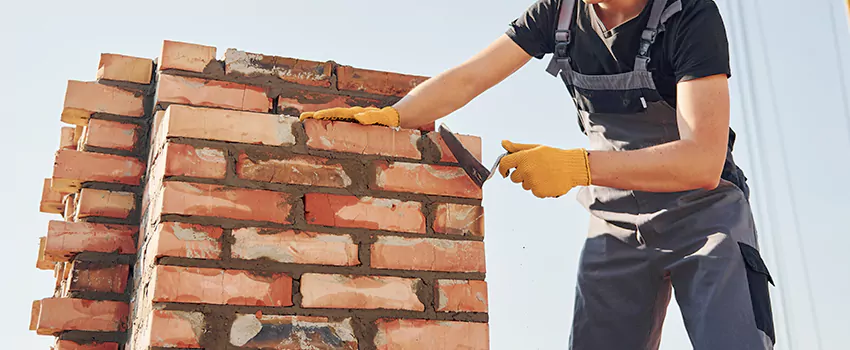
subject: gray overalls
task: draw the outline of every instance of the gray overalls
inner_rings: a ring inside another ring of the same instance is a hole
[[[583,350],[612,350],[655,349],[659,346],[662,326],[673,287],[693,346],[699,350],[772,349],[775,341],[768,285],[773,282],[759,254],[756,233],[743,175],[731,158],[732,131],[723,178],[717,189],[664,193],[642,192],[595,186],[582,187],[577,198],[591,213],[589,232],[580,260],[570,349]],[[652,0],[649,23],[643,33],[634,71],[615,75],[585,75],[573,70],[569,55],[573,21],[577,0],[562,0],[554,56],[548,70],[551,74],[562,77],[577,107],[580,126],[589,139],[590,149],[612,151],[633,150],[679,140],[676,110],[661,97],[647,68],[650,50],[657,34],[664,30],[664,23],[683,9],[679,0],[666,7],[667,0]]]

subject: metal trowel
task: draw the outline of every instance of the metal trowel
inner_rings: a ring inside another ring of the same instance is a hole
[[[451,152],[458,161],[459,164],[478,187],[483,187],[484,183],[496,172],[500,161],[508,153],[504,153],[498,157],[492,167],[488,169],[471,154],[445,124],[441,124],[438,130],[440,135]]]

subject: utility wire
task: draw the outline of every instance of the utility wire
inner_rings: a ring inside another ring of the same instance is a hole
[[[751,100],[741,98],[744,119],[752,121],[745,130],[746,138],[759,146],[753,148],[756,155],[754,159],[763,174],[765,188],[771,189],[771,176],[770,165],[760,147],[764,142],[760,132],[761,128],[759,120],[757,89],[755,88],[752,70],[753,64],[752,54],[750,50],[749,39],[743,18],[744,9],[742,0],[730,0],[738,6],[730,12],[732,21],[735,25],[736,31],[740,37],[740,43],[741,51],[746,59],[746,69],[743,69],[747,84],[748,90]],[[783,250],[779,237],[774,234],[779,226],[776,221],[776,213],[775,202],[768,198],[769,191],[760,192],[754,189],[753,194],[762,193],[765,205],[765,217],[772,232],[769,236],[771,244],[776,255],[780,256]],[[785,293],[780,290],[779,299],[782,310],[781,314],[784,325],[785,335],[789,345],[789,350],[794,348],[793,333],[789,331],[790,325],[789,315],[793,312],[788,306]],[[785,267],[782,259],[776,259],[778,270],[784,276]]]
[[[821,349],[820,330],[817,314],[817,310],[813,295],[811,283],[809,277],[810,271],[806,254],[805,243],[800,234],[799,216],[795,207],[797,202],[790,170],[788,164],[788,160],[787,153],[784,142],[777,142],[782,161],[782,168],[785,179],[785,186],[792,208],[790,216],[792,220],[792,234],[795,238],[796,242],[796,247],[802,259],[801,266],[804,272],[804,283],[813,323],[816,341],[814,349]],[[768,73],[764,78],[767,82],[770,104],[775,117],[771,118],[779,132],[779,136],[783,138],[786,133],[779,117],[783,114],[778,105],[776,98],[776,91],[775,84],[772,78],[772,71],[771,60],[764,59],[763,62]],[[756,11],[755,16],[760,44],[763,46],[766,40],[760,11]],[[760,5],[761,0],[756,0],[757,8],[767,8]]]
[[[839,40],[838,28],[834,13],[846,13],[847,8],[841,9],[836,8],[837,1],[828,1],[833,11],[829,15],[833,36],[834,46],[838,60],[838,74],[841,96],[843,111],[846,123],[848,138],[850,138],[850,105],[848,105],[848,93],[845,79],[846,77],[844,67],[843,51],[841,49],[841,44]]]

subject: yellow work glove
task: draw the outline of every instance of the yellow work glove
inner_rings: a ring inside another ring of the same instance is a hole
[[[533,144],[519,144],[504,140],[501,145],[509,154],[502,158],[499,165],[499,170],[503,177],[507,177],[510,170],[516,168],[510,175],[512,182],[521,183],[525,190],[531,190],[536,197],[542,198],[562,196],[574,187],[590,185],[591,181],[589,166],[588,155],[585,149],[574,149],[566,150]]]
[[[301,114],[300,119],[302,121],[308,118],[324,120],[333,120],[352,121],[367,125],[377,124],[392,127],[399,127],[399,113],[392,107],[377,108],[375,107],[351,107],[349,108],[332,108],[321,110],[314,112],[305,112]]]

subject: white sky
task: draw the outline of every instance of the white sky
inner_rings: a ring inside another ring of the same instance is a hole
[[[35,269],[38,238],[46,233],[47,221],[57,217],[37,212],[43,178],[50,176],[61,124],[59,118],[67,79],[93,80],[101,51],[153,58],[158,55],[163,38],[217,46],[220,57],[228,47],[254,52],[316,60],[330,60],[361,67],[432,76],[464,60],[496,38],[534,0],[324,1],[152,1],[136,2],[96,1],[16,2],[0,11],[0,68],[0,101],[8,129],[0,141],[12,161],[0,175],[5,200],[0,205],[8,249],[0,256],[5,281],[0,289],[0,305],[8,315],[0,320],[0,337],[10,349],[46,349],[53,341],[27,330],[31,301],[48,296],[54,282],[51,272]],[[733,55],[746,61],[739,38],[745,29],[749,37],[755,98],[747,94],[746,64],[733,65],[733,126],[740,135],[735,157],[748,174],[753,191],[762,247],[779,286],[773,290],[780,349],[817,349],[816,336],[820,336],[820,349],[839,349],[846,345],[850,288],[849,230],[845,222],[850,191],[842,181],[850,178],[848,127],[839,86],[838,61],[829,16],[834,16],[845,63],[850,59],[850,39],[842,0],[810,0],[747,0],[743,14],[732,0],[718,0],[733,41]],[[486,234],[492,349],[565,349],[571,317],[576,264],[589,215],[574,201],[574,192],[558,200],[540,200],[508,181],[495,178],[485,186]],[[482,136],[488,166],[500,152],[501,139],[571,148],[587,144],[576,126],[574,110],[562,83],[544,73],[545,61],[535,61],[445,120],[454,131]],[[672,302],[661,348],[668,350],[690,348],[676,305]],[[759,125],[757,148],[746,147],[756,130],[745,131],[745,116]],[[755,102],[758,115],[743,115],[742,101]],[[815,305],[809,303],[807,287],[811,290]],[[733,17],[740,14],[747,27]],[[766,40],[760,40],[759,22]],[[814,329],[814,315],[821,331]]]

